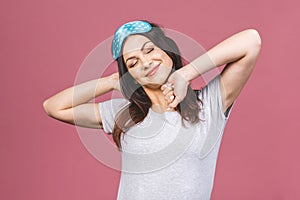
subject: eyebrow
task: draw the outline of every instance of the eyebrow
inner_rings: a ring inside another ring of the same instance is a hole
[[[146,44],[152,41],[148,41],[144,43],[141,48],[141,51],[143,51]],[[127,58],[125,62],[126,64],[127,62],[127,61],[135,57],[136,56],[132,56],[128,58]]]

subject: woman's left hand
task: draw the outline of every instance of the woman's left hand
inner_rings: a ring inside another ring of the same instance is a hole
[[[169,105],[167,106],[170,108],[176,108],[176,107],[185,97],[187,93],[187,90],[189,83],[183,76],[180,72],[180,70],[178,70],[171,74],[167,81],[161,88],[165,97],[168,101]]]

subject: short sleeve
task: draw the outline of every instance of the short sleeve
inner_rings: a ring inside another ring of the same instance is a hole
[[[220,86],[221,82],[220,75],[218,75],[213,79],[201,90],[200,89],[199,98],[206,103],[206,107],[208,107],[210,108],[210,112],[215,118],[219,118],[225,120],[227,120],[229,117],[233,105],[229,106],[229,107],[224,114],[222,110],[222,101],[221,90]]]
[[[205,122],[205,130],[206,130],[204,143],[201,149],[200,157],[204,157],[211,152],[214,147],[222,136],[228,118],[232,109],[233,105],[231,105],[225,113],[223,113],[222,106],[222,101],[221,90],[220,86],[221,82],[220,75],[218,75],[208,83],[205,87],[201,89],[199,93],[199,97],[203,103],[202,112],[202,116]]]
[[[103,129],[107,134],[111,134],[112,133],[115,122],[115,118],[117,113],[125,106],[129,103],[129,101],[125,99],[119,98],[117,99],[113,99],[98,103],[98,107],[102,122]]]

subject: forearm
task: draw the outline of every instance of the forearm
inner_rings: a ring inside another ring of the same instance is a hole
[[[81,104],[86,103],[93,99],[114,89],[116,82],[116,77],[113,75],[105,77],[88,81],[72,87],[65,89],[46,100],[43,105],[44,105],[45,110],[61,110],[66,109],[77,106]]]
[[[249,29],[240,32],[231,36],[215,46],[208,51],[204,54],[200,56],[184,67],[180,69],[182,74],[188,82],[212,69],[238,60],[242,58],[252,49],[253,45],[257,44],[256,37],[257,32],[253,29]]]

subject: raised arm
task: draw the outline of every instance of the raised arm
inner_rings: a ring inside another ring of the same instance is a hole
[[[248,29],[237,33],[226,39],[212,48],[204,54],[197,58],[186,66],[178,70],[172,74],[167,82],[174,84],[174,94],[179,97],[170,103],[170,107],[174,107],[185,97],[185,93],[184,89],[189,82],[204,73],[216,67],[226,65],[221,74],[221,90],[223,105],[223,111],[225,111],[233,102],[239,94],[247,81],[254,67],[261,48],[261,39],[259,33],[254,29]]]
[[[51,97],[47,99],[43,102],[43,106],[46,113],[51,117],[64,122],[78,126],[97,129],[102,128],[102,122],[98,107],[98,103],[89,103],[89,101],[99,96],[115,89],[119,89],[118,77],[118,73],[115,73],[109,76],[97,79],[92,80],[63,90]]]

